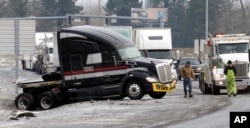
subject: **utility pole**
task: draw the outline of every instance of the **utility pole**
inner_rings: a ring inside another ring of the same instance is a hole
[[[205,28],[206,26],[205,31],[205,39],[207,43],[208,37],[208,0],[206,0],[206,17],[205,20],[206,18],[205,24],[206,22]]]

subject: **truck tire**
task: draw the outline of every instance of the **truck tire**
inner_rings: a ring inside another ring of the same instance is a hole
[[[36,106],[35,98],[32,94],[28,93],[22,93],[18,95],[15,100],[15,104],[17,108],[25,110],[34,110]]]
[[[134,100],[141,99],[144,95],[144,91],[141,84],[139,82],[135,81],[130,81],[132,82],[129,82],[126,86],[125,92],[128,97],[132,100]]]
[[[51,109],[52,108],[56,106],[56,97],[52,91],[47,91],[49,92],[45,92],[39,95],[38,100],[38,107],[43,110]]]
[[[26,64],[24,60],[20,61],[22,62],[22,69],[25,70],[26,68]]]
[[[247,86],[246,91],[248,94],[250,91],[250,86]]]
[[[220,89],[217,87],[216,87],[214,83],[216,82],[213,82],[212,89],[212,94],[215,95],[219,95],[220,93]]]
[[[156,99],[160,99],[166,95],[166,92],[154,92],[149,94],[152,98]]]
[[[211,88],[208,87],[208,84],[205,83],[204,78],[204,73],[201,73],[199,77],[199,87],[203,95],[204,94],[211,94]]]
[[[178,80],[181,81],[182,79],[182,77],[180,76],[178,76]]]

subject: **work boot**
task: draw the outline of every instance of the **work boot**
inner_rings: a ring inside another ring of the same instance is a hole
[[[187,98],[187,92],[185,92],[184,98]]]
[[[191,94],[189,94],[189,97],[193,97],[193,95]]]
[[[228,95],[228,97],[231,97],[231,95]]]
[[[233,94],[234,98],[237,94]]]

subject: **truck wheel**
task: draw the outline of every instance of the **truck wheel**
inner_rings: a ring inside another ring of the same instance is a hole
[[[152,98],[156,99],[160,99],[166,95],[166,92],[154,92],[149,94]]]
[[[50,109],[56,106],[56,97],[52,91],[48,91],[50,92],[45,92],[40,95],[38,99],[38,104],[39,108],[45,110]]]
[[[144,91],[141,84],[139,82],[135,81],[133,81],[129,82],[126,86],[126,88],[125,92],[128,97],[132,100],[141,99],[144,95]]]
[[[182,81],[181,80],[181,76],[178,76],[178,80]]]
[[[31,71],[35,71],[36,70],[36,66],[33,62],[32,65]]]
[[[22,69],[25,70],[26,68],[26,64],[24,60],[22,60]]]
[[[20,94],[16,97],[15,102],[16,107],[24,110],[31,110],[35,109],[36,105],[35,102],[35,98],[32,94],[26,93],[22,93]]]
[[[247,93],[250,92],[250,85],[249,87],[248,85],[246,89]]]
[[[207,88],[204,82],[204,81],[203,77],[202,79],[200,75],[199,80],[199,87],[202,93],[203,94],[207,94],[208,92],[207,93]]]
[[[199,88],[202,93],[203,93],[202,84],[203,84],[203,80],[200,75],[199,80]]]
[[[212,85],[212,94],[215,95],[221,94],[220,93],[220,89],[218,88],[214,85]]]

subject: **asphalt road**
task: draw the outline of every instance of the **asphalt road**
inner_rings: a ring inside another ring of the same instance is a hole
[[[229,98],[225,95],[220,95],[216,96],[210,95],[202,95],[199,90],[197,81],[193,81],[193,88],[194,98],[183,98],[183,91],[182,82],[178,81],[176,90],[168,94],[161,99],[153,99],[146,94],[141,100],[130,100],[126,98],[123,100],[115,100],[89,101],[63,105],[50,110],[40,111],[31,111],[36,117],[28,117],[26,116],[18,118],[18,120],[11,120],[10,117],[21,111],[14,108],[13,103],[13,94],[15,91],[15,87],[11,81],[15,74],[14,72],[14,68],[0,68],[0,77],[5,80],[0,82],[0,127],[7,128],[12,128],[16,127],[21,128],[66,128],[71,127],[78,128],[93,128],[91,127],[100,128],[123,128],[132,127],[139,128],[146,127],[151,128],[181,127],[186,126],[185,123],[194,122],[194,124],[190,124],[190,127],[201,125],[199,121],[195,120],[201,119],[207,116],[213,115],[221,111],[226,111],[231,106],[235,104],[234,100],[244,98],[247,99],[247,96],[239,95],[235,99]],[[20,70],[20,78],[32,78],[36,75],[32,72]],[[229,118],[227,113],[222,113],[225,118],[225,122]],[[183,122],[188,120],[188,122]]]
[[[250,103],[249,101],[250,97],[249,92],[246,92],[242,91],[244,92],[239,92],[239,93],[236,97],[232,97],[228,98],[230,100],[231,104],[227,106],[222,109],[217,111],[198,118],[175,124],[175,125],[168,126],[168,128],[184,128],[187,126],[191,128],[229,128],[230,120],[230,112],[250,112]],[[221,95],[226,95],[225,93]],[[219,96],[221,96],[220,94]]]

